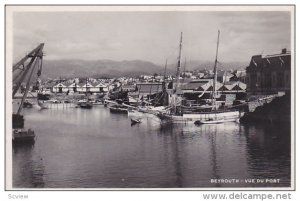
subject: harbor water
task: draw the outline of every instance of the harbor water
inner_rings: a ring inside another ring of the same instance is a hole
[[[132,125],[129,117],[125,114],[118,114],[110,113],[109,109],[99,104],[91,109],[65,108],[39,110],[35,108],[24,109],[25,127],[33,129],[37,137],[34,145],[14,146],[12,155],[13,169],[13,188],[20,188],[200,188],[231,187],[289,187],[291,183],[291,145],[290,129],[288,125],[272,124],[263,124],[247,125],[233,122],[229,123],[210,125],[179,124],[169,125],[161,125],[158,119],[149,117],[143,118],[141,123]],[[246,182],[259,179],[263,182]]]

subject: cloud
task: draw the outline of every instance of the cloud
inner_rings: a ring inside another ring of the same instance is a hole
[[[215,54],[217,30],[221,29],[220,48],[220,58],[226,61],[246,61],[253,55],[264,51],[272,53],[277,52],[284,47],[290,48],[290,35],[291,31],[290,18],[290,12],[264,12],[89,12],[20,12],[14,15],[13,34],[14,44],[14,58],[18,57],[34,48],[39,42],[45,42],[46,59],[78,59],[95,60],[100,59],[123,60],[133,60],[137,59],[146,60],[162,64],[166,58],[172,58],[175,62],[178,52],[179,34],[183,31],[183,56],[191,60],[213,60]]]

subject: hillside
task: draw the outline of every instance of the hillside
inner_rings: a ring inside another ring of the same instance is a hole
[[[44,60],[43,67],[42,78],[55,78],[62,77],[66,78],[77,77],[114,77],[129,76],[133,77],[138,76],[142,74],[163,74],[164,70],[164,66],[162,66],[146,61],[139,60],[123,61],[101,60],[94,61],[80,60]],[[203,68],[212,69],[213,67],[213,62],[189,61],[186,64],[186,70],[205,69]],[[248,65],[244,63],[222,63],[219,67],[225,70],[232,69],[237,69]],[[169,64],[167,70],[167,74],[175,74],[176,68],[176,64]]]
[[[43,78],[48,77],[52,78],[59,77],[87,77],[104,76],[115,77],[130,75],[134,76],[143,73],[153,73],[161,70],[161,67],[150,62],[136,60],[132,61],[124,61],[118,62],[120,61],[104,60],[95,61],[77,60],[45,60],[43,66]]]

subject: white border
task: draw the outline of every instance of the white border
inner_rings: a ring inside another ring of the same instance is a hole
[[[248,11],[250,7],[236,6],[227,6],[223,7],[207,6],[167,6],[160,7],[146,6],[101,6],[103,7],[87,6],[82,7],[74,6],[52,6],[48,7],[38,6],[31,7],[27,6],[23,7],[7,7],[6,14],[6,42],[6,65],[7,69],[6,80],[6,88],[7,92],[6,97],[6,103],[12,102],[9,89],[11,89],[11,72],[8,67],[12,65],[12,57],[9,53],[12,49],[12,39],[9,33],[12,29],[12,13],[20,11],[69,11],[83,12],[106,11],[108,12],[115,11],[125,12],[130,11],[201,11]],[[292,133],[291,142],[292,140],[291,151],[292,151],[291,158],[291,172],[292,188],[216,188],[190,188],[152,189],[153,188],[141,189],[131,188],[126,190],[279,190],[290,190],[294,189],[294,166],[295,168],[294,159],[294,136]],[[294,61],[294,25],[294,12],[293,7],[287,6],[270,6],[266,7],[258,6],[251,6],[250,9],[252,11],[291,11],[292,15],[291,24],[292,24],[291,39],[291,43],[292,61]],[[11,144],[11,135],[8,135],[6,137],[6,159],[7,157],[6,166],[6,178],[7,190],[12,188],[11,185],[11,160],[9,160],[12,153]],[[6,106],[6,133],[11,134],[11,109],[8,104]],[[292,100],[291,115],[294,116],[294,111],[295,107],[294,102],[294,94],[293,92],[291,98]],[[42,188],[41,190],[88,190],[84,188],[78,189],[52,189]],[[125,189],[112,188],[106,189],[101,187],[101,190],[125,190]],[[294,118],[292,118],[292,128],[290,132],[295,133],[294,128]],[[294,75],[294,62],[292,62],[291,71],[292,75]],[[292,91],[294,91],[294,76],[292,76]],[[34,190],[32,189],[13,189],[14,190]],[[89,189],[93,191],[98,189]]]

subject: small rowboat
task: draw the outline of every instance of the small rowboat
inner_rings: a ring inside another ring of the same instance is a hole
[[[216,119],[210,118],[212,119],[198,120],[193,123],[197,125],[206,124],[218,124],[228,122],[235,122],[239,120],[239,118],[235,118],[223,119]]]
[[[131,124],[133,125],[134,124],[141,123],[141,120],[139,119],[131,119]]]

